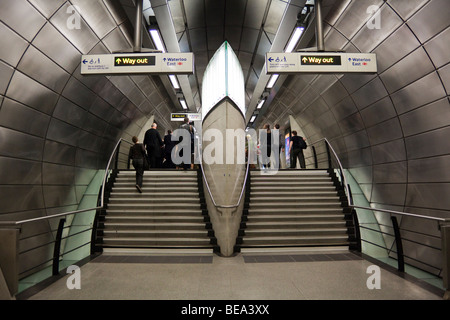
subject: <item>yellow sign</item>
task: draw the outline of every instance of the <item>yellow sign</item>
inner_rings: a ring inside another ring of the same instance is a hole
[[[337,56],[324,56],[306,55],[302,55],[301,58],[301,64],[304,65],[341,65],[341,56],[335,55]]]
[[[114,60],[114,66],[119,66],[117,67],[124,66],[154,66],[155,64],[155,56],[116,56]]]

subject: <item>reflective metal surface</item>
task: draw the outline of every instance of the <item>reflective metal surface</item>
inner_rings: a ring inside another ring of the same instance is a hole
[[[325,46],[353,52],[377,52],[379,72],[375,75],[334,75],[334,79],[321,76],[301,75],[289,76],[277,91],[271,93],[276,95],[271,105],[257,121],[257,128],[266,123],[283,123],[284,113],[274,113],[282,101],[286,113],[293,115],[304,131],[307,139],[311,141],[326,137],[338,149],[339,156],[360,185],[361,189],[371,205],[378,208],[393,208],[426,215],[450,216],[450,204],[444,194],[450,194],[450,180],[446,172],[448,171],[450,108],[448,96],[449,88],[449,46],[450,22],[443,16],[450,14],[450,3],[440,0],[422,1],[408,1],[392,0],[385,2],[379,0],[363,1],[332,1],[334,6],[325,18],[326,26]],[[410,240],[404,246],[405,254],[410,257],[406,262],[437,274],[442,264],[438,250],[428,247],[436,233],[435,226],[423,226],[422,221],[408,217],[400,220],[400,227]],[[379,7],[381,28],[370,29],[366,24],[372,18],[366,11],[371,4]],[[377,216],[380,223],[390,223],[380,212]],[[305,38],[302,42],[314,47],[316,41],[311,37],[309,43]],[[420,237],[415,231],[422,233]]]
[[[26,0],[12,1],[8,0],[0,2],[0,164],[2,169],[0,175],[0,220],[13,220],[27,219],[75,209],[81,204],[83,194],[98,169],[103,169],[116,142],[120,137],[137,135],[150,117],[154,116],[162,128],[170,127],[169,114],[180,109],[173,104],[160,79],[147,75],[112,78],[102,76],[84,77],[78,72],[82,54],[95,53],[107,53],[129,47],[133,29],[120,2],[109,0],[82,0],[68,1]],[[42,264],[52,256],[53,223],[32,223],[20,234],[20,275],[26,275],[31,267]],[[39,250],[25,251],[41,245]]]

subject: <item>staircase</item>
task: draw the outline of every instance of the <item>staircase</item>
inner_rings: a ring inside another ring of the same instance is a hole
[[[349,247],[353,242],[353,226],[349,210],[345,208],[347,204],[339,188],[339,184],[333,172],[325,170],[280,170],[274,175],[269,175],[254,169],[250,174],[250,191],[247,197],[247,207],[243,213],[241,226],[235,249],[238,252],[253,251],[257,248],[310,247]]]
[[[157,171],[145,171],[142,192],[137,191],[135,185],[135,171],[119,171],[117,177],[112,188],[106,209],[99,219],[96,244],[100,251],[107,252],[142,252],[155,249],[159,252],[191,251],[196,252],[213,252],[217,250],[216,241],[206,208],[201,183],[199,188],[199,177],[197,171],[185,170],[165,170]]]

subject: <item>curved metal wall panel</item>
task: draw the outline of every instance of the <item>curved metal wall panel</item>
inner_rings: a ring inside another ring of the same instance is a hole
[[[139,133],[147,121],[154,115],[161,128],[170,127],[169,113],[176,110],[159,78],[145,75],[112,77],[98,76],[80,76],[81,54],[103,53],[130,48],[133,30],[124,10],[116,1],[106,0],[1,0],[0,5],[0,164],[0,220],[20,220],[77,209],[85,190],[99,169],[103,169],[116,142],[121,137],[130,138]],[[42,249],[29,251],[20,255],[22,277],[34,266],[51,258],[52,245],[44,245],[52,240],[57,220],[49,223],[36,223],[25,225],[21,234],[20,251],[42,245]]]
[[[443,0],[388,1],[374,0],[362,1],[351,0],[347,1],[333,1],[336,5],[325,20],[326,28],[325,44],[328,48],[345,50],[349,52],[375,52],[378,58],[378,75],[300,75],[288,77],[281,87],[262,123],[282,123],[287,114],[294,115],[310,142],[326,137],[337,150],[341,159],[359,184],[366,197],[374,208],[383,208],[408,211],[426,215],[450,217],[450,178],[448,171],[450,164],[450,146],[448,139],[450,132],[450,106],[449,102],[450,82],[450,22],[450,2]],[[405,247],[408,262],[430,271],[438,273],[441,261],[436,259],[437,251],[408,241]],[[420,237],[415,233],[407,233],[409,239],[426,244],[431,242],[439,249],[440,244],[432,241],[436,235],[435,225],[429,229],[418,219],[403,218],[400,225],[406,229],[423,233]],[[380,28],[369,29],[367,23],[371,17],[366,11],[371,4],[380,7]],[[278,102],[284,106],[285,112],[273,112]],[[390,222],[380,213],[376,215],[380,221]]]

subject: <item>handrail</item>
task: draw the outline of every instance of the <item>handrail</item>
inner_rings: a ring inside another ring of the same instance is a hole
[[[354,206],[353,205],[352,200],[350,196],[350,192],[348,186],[347,179],[346,179],[344,170],[340,160],[337,154],[334,149],[331,145],[327,138],[322,138],[310,144],[313,145],[321,141],[325,141],[327,145],[328,145],[334,156],[337,162],[342,173],[344,187],[346,192],[346,196],[350,207]]]
[[[245,190],[248,178],[250,161],[251,160],[247,159],[247,165],[245,177],[241,192],[238,200],[236,204],[234,205],[218,205],[215,201],[209,186],[202,164],[200,164],[201,172],[202,170],[202,175],[206,185],[209,194],[214,206],[217,208],[235,208],[239,207],[240,204]]]
[[[438,221],[446,222],[450,222],[450,218],[443,218],[431,216],[427,216],[415,214],[407,212],[402,212],[391,210],[355,205],[349,191],[346,175],[340,160],[337,154],[327,138],[323,138],[309,144],[313,145],[323,141],[328,145],[334,156],[337,162],[342,173],[344,187],[346,192],[346,196],[348,201],[349,207],[382,212],[401,215]]]
[[[32,222],[43,220],[48,220],[54,218],[85,212],[89,211],[96,210],[103,208],[104,204],[104,198],[105,186],[111,163],[114,156],[119,146],[122,141],[127,141],[122,138],[120,138],[116,144],[112,152],[106,167],[105,172],[103,179],[102,186],[102,193],[100,205],[92,208],[70,211],[62,213],[41,217],[23,220],[13,222],[9,222],[5,221],[0,222],[0,225],[20,225]]]
[[[102,192],[101,197],[100,208],[103,208],[104,206],[104,199],[105,187],[108,174],[108,170],[115,154],[122,141],[126,141],[122,138],[120,138],[116,144],[112,152],[105,170],[102,186]]]
[[[370,210],[388,213],[395,214],[420,218],[445,222],[450,222],[450,219],[446,218],[442,218],[431,216],[427,216],[415,214],[407,212],[401,212],[392,210],[384,209],[369,207],[361,206],[353,204],[350,204],[351,207],[356,208]]]

